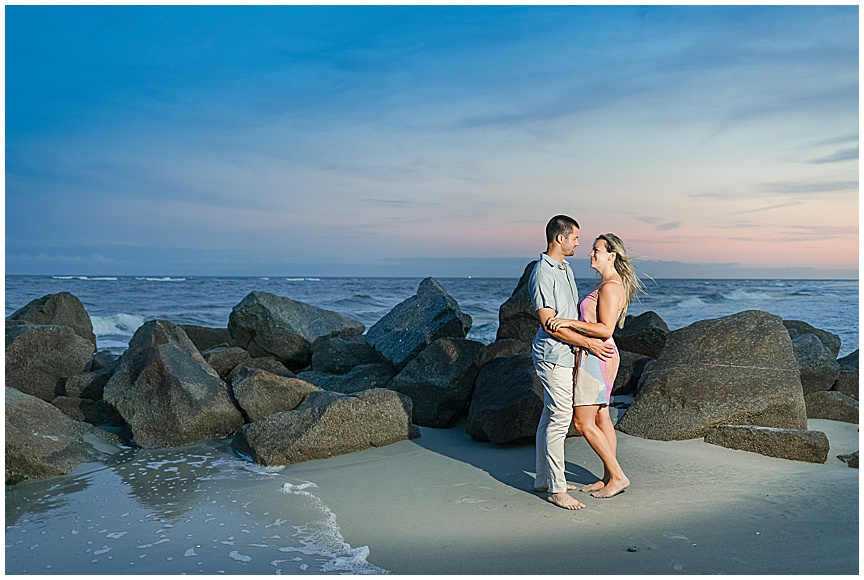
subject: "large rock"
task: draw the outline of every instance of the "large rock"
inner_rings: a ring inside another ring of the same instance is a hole
[[[844,369],[853,369],[858,370],[859,366],[859,349],[857,349],[845,357],[838,359],[838,364]]]
[[[825,463],[829,450],[829,441],[824,432],[796,429],[785,429],[744,425],[718,425],[711,428],[705,436],[705,442],[733,449],[753,452],[772,457],[816,463]]]
[[[616,327],[613,336],[616,345],[622,350],[651,357],[657,357],[664,347],[669,330],[667,325],[658,314],[651,310],[637,316],[626,316],[623,328]]]
[[[796,359],[799,367],[802,387],[805,394],[820,391],[827,391],[831,389],[842,371],[835,355],[814,333],[805,333],[791,339]]]
[[[280,376],[291,378],[296,378],[296,374],[289,370],[278,360],[274,357],[259,357],[250,359],[240,363],[232,370],[228,376],[228,382],[232,381],[234,376],[245,369],[250,368],[258,368]]]
[[[202,352],[221,345],[227,345],[230,340],[230,335],[227,328],[207,327],[195,325],[178,325],[183,329],[187,336],[199,350]]]
[[[859,400],[859,373],[858,369],[841,369],[841,370],[831,390],[834,391],[840,392],[854,399]]]
[[[59,409],[66,415],[75,420],[98,426],[103,425],[122,428],[126,426],[125,420],[119,415],[114,407],[102,400],[93,400],[84,398],[60,396],[53,400],[51,404]],[[124,437],[128,434],[130,440],[132,436],[127,428],[124,432]]]
[[[236,401],[248,422],[253,422],[272,413],[292,410],[298,406],[309,393],[321,390],[317,387],[300,379],[284,377],[253,367],[247,367],[233,377],[231,384],[232,392]]]
[[[117,369],[104,390],[104,400],[113,405],[130,426],[136,443],[142,447],[156,448],[182,445],[202,440],[223,437],[233,432],[244,423],[243,417],[230,398],[228,386],[208,364],[180,327],[168,321],[155,320],[147,322],[137,330],[119,361]]]
[[[843,462],[846,463],[849,467],[857,469],[859,468],[859,450],[849,454],[844,454],[836,456]]]
[[[335,312],[319,308],[297,301],[265,292],[253,291],[234,307],[229,317],[228,329],[231,337],[231,345],[246,349],[252,357],[275,356],[292,371],[303,369],[310,364],[314,342],[334,337],[349,338],[362,334],[366,327],[358,321]]]
[[[802,335],[807,334],[812,334],[817,337],[828,350],[833,358],[837,359],[841,345],[841,338],[836,334],[815,327],[805,322],[797,320],[784,320],[783,323],[793,340]]]
[[[372,346],[367,343],[364,336],[358,336],[347,340],[342,338],[336,337],[316,343],[311,360],[311,370],[331,374],[344,374],[361,365],[381,363],[385,360]]]
[[[522,341],[517,339],[501,339],[493,342],[486,346],[480,365],[481,368],[490,361],[496,358],[507,357],[519,355],[526,355],[530,356],[532,347],[531,343]]]
[[[71,327],[63,325],[29,325],[7,326],[5,330],[5,384],[49,402],[59,395],[65,394],[62,391],[65,380],[69,377],[90,370],[94,348],[92,343],[76,334]]]
[[[94,401],[102,400],[105,385],[106,385],[115,371],[115,367],[110,367],[93,371],[77,374],[66,379],[63,386],[58,395],[71,397],[88,399]]]
[[[488,361],[479,371],[469,409],[466,430],[472,438],[478,441],[500,444],[507,443],[522,443],[534,440],[543,407],[543,387],[535,371],[530,350],[526,350],[512,356],[498,356]],[[579,436],[578,432],[571,423],[567,436]]]
[[[837,361],[841,368],[840,373],[831,390],[840,392],[857,400],[859,399],[859,351],[858,349]]]
[[[386,386],[411,398],[413,405],[413,421],[416,425],[431,427],[450,427],[466,409],[472,393],[485,347],[481,342],[464,339],[442,338],[435,341],[409,362],[401,372]]]
[[[620,361],[612,392],[612,396],[629,395],[635,393],[644,368],[653,359],[647,356],[622,350],[619,349]]]
[[[859,424],[859,402],[845,394],[835,391],[819,391],[807,394],[804,396],[808,419],[826,419],[851,423]]]
[[[617,424],[618,429],[629,434],[650,439],[674,440],[704,437],[712,425],[733,424],[796,429],[807,429],[806,414],[798,367],[789,335],[779,317],[760,311],[745,311],[731,316],[701,321],[668,334],[665,346],[658,357],[646,365],[639,383],[638,392],[630,408]]]
[[[499,325],[496,336],[496,341],[507,339],[514,339],[529,343],[532,341],[539,328],[539,320],[530,297],[528,282],[537,260],[534,260],[527,265],[510,297],[499,307]]]
[[[376,388],[382,388],[387,387],[397,372],[394,366],[388,362],[361,365],[344,374],[336,374],[311,371],[305,371],[298,374],[297,378],[311,383],[325,390],[349,394]]]
[[[67,291],[54,294],[49,294],[33,300],[6,318],[6,326],[24,324],[47,325],[59,325],[71,327],[76,334],[89,342],[95,352],[96,348],[96,338],[93,331],[92,322],[81,301],[75,296]]]
[[[118,451],[119,440],[114,436],[99,429],[72,419],[63,414],[59,409],[46,402],[12,388],[5,387],[5,476],[7,484],[14,483],[30,478],[39,478],[65,474],[81,463],[92,461]]]
[[[237,347],[232,347],[221,345],[202,350],[199,348],[205,361],[215,370],[223,380],[227,380],[232,371],[239,365],[243,365],[252,359],[247,350]]]
[[[283,465],[355,452],[372,447],[378,447],[420,436],[419,430],[411,421],[411,402],[407,397],[386,389],[372,389],[353,396],[327,392],[315,392],[309,395],[301,405],[292,411],[276,413],[244,426],[235,436],[232,445],[237,452],[260,464],[269,466]]]
[[[396,306],[368,330],[366,337],[367,342],[400,370],[413,358],[436,339],[445,337],[456,338],[465,338],[472,324],[472,318],[461,311],[458,304],[434,278],[426,278],[420,284],[416,294]]]

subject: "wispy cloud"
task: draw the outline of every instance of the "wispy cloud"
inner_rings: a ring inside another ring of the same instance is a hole
[[[810,160],[809,163],[814,164],[820,164],[833,163],[852,160],[857,160],[859,157],[859,147],[845,149],[825,157]]]

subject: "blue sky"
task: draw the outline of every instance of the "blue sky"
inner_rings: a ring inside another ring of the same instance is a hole
[[[6,6],[6,272],[35,274],[516,276],[545,246],[543,227],[551,215],[568,213],[581,222],[583,245],[573,260],[584,270],[593,236],[610,231],[622,237],[654,277],[858,277],[858,6],[611,6],[489,7],[343,6],[150,6],[128,7]]]

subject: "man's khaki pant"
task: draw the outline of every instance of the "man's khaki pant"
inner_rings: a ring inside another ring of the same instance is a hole
[[[535,488],[548,487],[549,493],[563,493],[568,489],[565,474],[564,445],[566,436],[573,417],[573,368],[541,361],[534,364],[537,374],[544,388],[544,405],[536,435],[536,469]]]

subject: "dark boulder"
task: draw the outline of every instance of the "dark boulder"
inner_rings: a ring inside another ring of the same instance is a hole
[[[344,374],[335,374],[312,371],[305,371],[298,374],[297,378],[311,383],[325,390],[348,394],[376,388],[386,388],[397,372],[394,366],[388,362],[361,365]]]
[[[233,396],[248,422],[253,422],[272,413],[292,410],[298,406],[309,393],[321,390],[317,387],[300,379],[284,377],[253,367],[246,367],[232,378],[231,385]]]
[[[98,426],[105,425],[113,427],[123,427],[127,424],[111,405],[102,400],[95,400],[66,396],[61,396],[54,399],[51,403],[69,417],[76,420]],[[131,432],[128,437],[131,438]]]
[[[534,260],[527,265],[510,297],[499,307],[499,324],[496,336],[496,341],[507,339],[516,339],[530,344],[539,328],[539,320],[530,297],[528,281],[538,260]]]
[[[6,318],[6,326],[22,324],[47,325],[60,325],[72,328],[78,336],[82,337],[90,343],[94,352],[96,348],[96,339],[89,315],[80,300],[68,291],[54,294],[49,294],[33,300],[23,307]]]
[[[273,466],[331,457],[386,445],[420,436],[419,428],[411,422],[411,402],[407,397],[386,389],[375,389],[352,395],[346,395],[330,392],[313,392],[294,410],[272,414],[245,426],[236,433],[232,446],[238,453],[261,465]]]
[[[40,478],[65,474],[81,463],[94,461],[119,451],[119,438],[92,426],[72,419],[51,404],[7,386],[5,392],[5,476],[7,484],[19,482],[30,478]]]
[[[808,417],[812,419],[824,419],[859,424],[859,402],[843,393],[835,391],[818,391],[806,394],[804,398]]]
[[[787,329],[793,342],[798,337],[805,334],[814,334],[831,354],[832,357],[837,359],[841,345],[841,340],[838,335],[815,327],[805,322],[796,320],[784,320],[783,323]]]
[[[643,371],[647,363],[654,359],[651,357],[622,350],[619,350],[620,360],[619,367],[613,387],[612,396],[630,395],[635,393]]]
[[[236,374],[248,368],[258,368],[283,377],[295,378],[296,374],[289,370],[278,360],[274,357],[257,357],[242,362],[235,367],[230,373],[227,380],[230,382]]]
[[[336,337],[317,342],[311,359],[311,371],[333,374],[344,374],[358,366],[385,362],[384,358],[371,346],[366,341],[363,335],[347,339]]]
[[[840,392],[854,399],[858,400],[859,396],[859,373],[858,369],[841,369],[837,379],[832,387],[832,391]]]
[[[368,330],[365,340],[400,370],[413,358],[436,339],[445,337],[454,338],[465,338],[472,324],[472,318],[461,311],[458,304],[434,278],[426,278],[420,284],[416,294],[396,306]]]
[[[829,442],[825,433],[818,431],[774,428],[745,425],[718,425],[711,428],[705,436],[705,442],[733,449],[758,453],[767,456],[797,461],[816,463],[825,463],[829,450]]]
[[[92,371],[97,371],[103,369],[115,367],[117,362],[119,359],[119,355],[115,354],[108,350],[102,350],[93,354],[91,368]]]
[[[798,367],[789,336],[779,317],[760,311],[746,311],[725,317],[700,321],[668,334],[666,344],[658,357],[645,366],[634,401],[617,425],[618,429],[629,434],[649,439],[674,440],[704,437],[712,426],[720,424],[750,425],[796,429],[807,429],[806,414]]]
[[[843,462],[846,463],[849,467],[857,469],[859,468],[859,451],[854,452],[849,454],[844,454],[836,456]]]
[[[227,328],[223,328],[207,327],[195,325],[179,325],[184,331],[199,351],[203,352],[209,349],[222,345],[227,345],[231,339]]]
[[[482,343],[466,339],[440,338],[431,344],[407,364],[401,372],[388,384],[387,388],[401,393],[411,398],[413,405],[413,421],[416,425],[431,427],[450,427],[466,409],[472,393],[485,347]]]
[[[77,374],[66,379],[58,395],[76,398],[82,398],[96,401],[102,399],[105,386],[115,371],[113,367]]]
[[[831,389],[842,371],[836,359],[836,354],[832,354],[831,350],[813,333],[805,333],[791,339],[795,355],[800,371],[801,384],[805,394],[821,391],[827,391]]]
[[[223,380],[227,380],[232,371],[239,365],[245,364],[252,359],[247,350],[237,347],[231,347],[222,345],[206,349],[201,352],[204,359],[217,373]]]
[[[63,325],[20,325],[6,327],[5,340],[5,384],[49,402],[61,394],[66,378],[90,370],[94,348],[92,343],[76,334],[71,327]]]
[[[244,423],[242,415],[230,399],[228,386],[206,362],[182,329],[169,321],[155,320],[147,322],[137,330],[119,361],[117,369],[104,390],[104,400],[113,405],[130,426],[136,443],[142,447],[157,448],[183,445],[202,440],[223,437],[233,432]]]
[[[472,438],[478,441],[500,444],[509,443],[522,443],[534,440],[543,408],[543,386],[536,374],[530,350],[511,356],[501,356],[492,359],[479,370],[470,404],[466,430]],[[567,437],[580,435],[571,423]]]
[[[858,370],[859,366],[859,349],[856,350],[844,357],[838,359],[838,364],[844,369],[853,369]]]
[[[246,349],[254,357],[274,356],[293,372],[307,367],[311,361],[313,343],[333,337],[348,338],[362,334],[366,327],[362,323],[335,312],[319,308],[287,298],[265,292],[253,291],[234,307],[229,317],[228,329],[231,337],[231,345]]]
[[[658,314],[650,310],[637,316],[626,316],[623,328],[616,328],[612,337],[620,350],[652,357],[657,357],[664,347],[669,330],[667,325]]]
[[[841,368],[840,374],[831,389],[840,392],[857,400],[859,399],[859,371],[858,367],[859,351],[857,348],[855,351],[837,361]]]
[[[516,339],[501,339],[493,342],[486,346],[480,363],[480,367],[484,366],[493,359],[497,358],[528,354],[530,357],[532,344]]]

